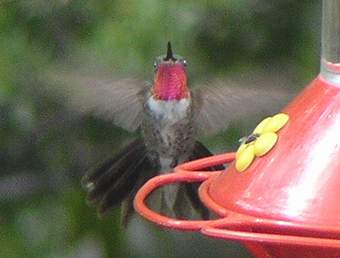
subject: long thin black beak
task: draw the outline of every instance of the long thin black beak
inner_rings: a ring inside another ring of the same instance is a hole
[[[175,61],[178,59],[174,58],[171,45],[171,44],[170,40],[167,45],[167,54],[165,58],[164,57],[164,61],[168,61],[170,60]]]

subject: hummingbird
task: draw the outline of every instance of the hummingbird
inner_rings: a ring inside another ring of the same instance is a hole
[[[96,115],[109,119],[115,124],[131,132],[140,132],[140,136],[127,145],[97,168],[85,174],[82,179],[82,183],[87,191],[87,197],[90,202],[97,206],[100,214],[105,214],[114,206],[122,203],[122,222],[126,226],[134,212],[133,203],[134,196],[141,186],[149,179],[157,175],[169,173],[180,163],[212,155],[208,148],[197,139],[202,136],[213,135],[226,129],[232,121],[247,119],[253,115],[259,113],[277,112],[281,104],[292,95],[285,90],[279,89],[268,89],[261,87],[242,87],[237,83],[227,83],[222,80],[206,84],[200,87],[192,87],[189,82],[187,73],[188,65],[187,61],[182,57],[173,53],[171,43],[168,41],[166,54],[156,58],[154,65],[154,83],[148,84],[136,79],[125,79],[107,83],[100,83],[78,79],[77,85],[81,85],[82,89],[77,88],[73,94],[72,107],[84,113],[92,112]],[[185,184],[181,185],[172,185],[165,187],[151,196],[150,205],[155,206],[162,213],[179,218],[184,218],[193,214],[202,219],[209,218],[209,212],[200,202],[197,194],[198,184]],[[215,166],[206,170],[223,170],[224,166]],[[76,81],[71,75],[69,81]],[[253,80],[254,85],[259,84]],[[71,85],[68,90],[73,90]]]
[[[195,138],[196,131],[195,122],[194,105],[191,92],[188,86],[188,81],[186,69],[187,64],[186,60],[179,56],[173,54],[170,41],[168,42],[166,55],[156,58],[154,64],[155,74],[153,86],[149,89],[135,87],[130,93],[136,96],[134,103],[128,102],[127,112],[124,123],[126,127],[133,131],[140,128],[142,137],[134,141],[121,150],[117,155],[89,174],[84,176],[83,183],[88,191],[88,199],[99,206],[99,212],[104,213],[113,206],[126,198],[125,208],[123,216],[123,224],[126,224],[133,211],[132,203],[137,190],[149,179],[154,176],[171,172],[179,164],[190,160],[212,155],[208,149]],[[195,210],[199,213],[199,217],[208,218],[208,212],[200,203],[197,196],[198,185],[172,185],[160,192],[159,211],[178,218],[183,218]],[[208,170],[222,170],[224,166],[216,166]]]

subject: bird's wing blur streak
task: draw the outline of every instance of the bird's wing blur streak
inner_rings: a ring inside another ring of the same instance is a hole
[[[63,73],[53,74],[55,75],[49,76],[49,84],[51,84],[48,90],[53,91],[65,98],[66,104],[73,112],[92,113],[97,116],[107,120],[112,121],[117,125],[128,131],[133,132],[137,130],[141,123],[141,116],[143,109],[143,95],[145,91],[146,85],[142,80],[133,79],[109,80],[103,80],[77,74]],[[53,89],[52,87],[56,87],[58,89]]]
[[[235,81],[229,81],[227,80],[219,81],[196,88],[193,91],[194,104],[198,106],[196,109],[195,119],[198,135],[212,135],[227,128],[231,122],[242,122],[246,121],[255,122],[264,116],[268,116],[279,111],[294,95],[292,91],[289,91],[286,86],[282,88],[275,86],[275,80],[272,82],[275,87],[271,86],[269,79],[260,78],[262,79],[247,82],[247,80]]]

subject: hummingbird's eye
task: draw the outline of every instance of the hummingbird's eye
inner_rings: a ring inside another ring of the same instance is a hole
[[[182,61],[183,66],[187,66],[187,61],[185,60]]]
[[[157,67],[157,62],[155,61],[153,65],[156,70]]]

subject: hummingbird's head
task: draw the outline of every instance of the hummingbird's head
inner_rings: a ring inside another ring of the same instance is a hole
[[[154,65],[155,69],[155,74],[153,88],[152,93],[155,98],[161,100],[178,100],[190,97],[190,93],[187,85],[186,62],[182,57],[173,54],[170,41],[168,43],[167,50],[167,54],[163,56],[158,57],[155,61]]]

